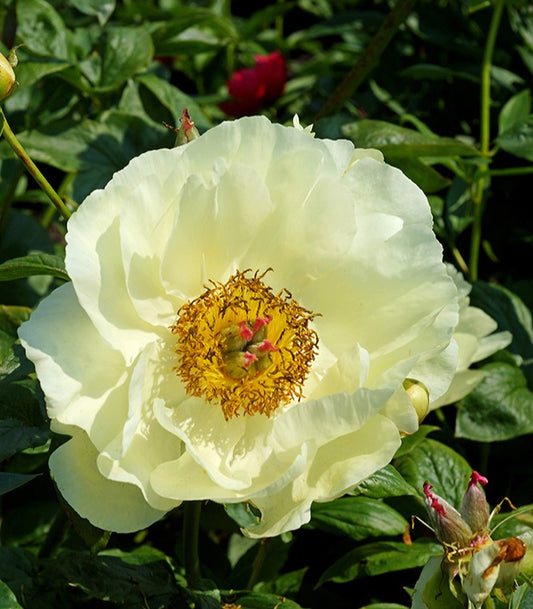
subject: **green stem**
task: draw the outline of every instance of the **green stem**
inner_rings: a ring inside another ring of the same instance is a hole
[[[411,12],[416,0],[398,0],[395,6],[389,14],[355,65],[324,105],[315,118],[316,120],[332,114],[340,108],[354,93],[377,63],[381,55],[392,39],[397,30]]]
[[[198,540],[201,509],[202,501],[186,501],[184,505],[183,540],[183,548],[185,569],[185,573],[188,584],[193,587],[201,580],[198,546]]]
[[[12,131],[1,108],[0,113],[3,123],[3,128],[2,133],[6,140],[33,177],[39,186],[47,195],[52,202],[67,221],[71,214],[62,200],[49,183],[34,163]]]
[[[488,161],[490,157],[490,92],[492,60],[496,38],[506,0],[497,0],[492,17],[485,47],[481,73],[480,124],[480,152]],[[474,208],[473,213],[473,222],[471,238],[469,266],[470,270],[470,279],[474,281],[478,278],[479,257],[481,242],[481,235],[483,208],[483,195],[488,176],[481,174],[473,185],[472,198]]]
[[[259,546],[258,551],[253,562],[252,569],[246,588],[251,591],[256,583],[259,579],[260,574],[267,554],[268,544],[269,538],[264,538],[259,541]]]

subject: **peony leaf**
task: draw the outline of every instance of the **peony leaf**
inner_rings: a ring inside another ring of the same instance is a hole
[[[310,524],[311,528],[318,528],[339,535],[347,536],[355,540],[360,540],[372,537],[401,535],[409,524],[397,511],[381,501],[365,497],[345,497],[331,502],[314,504],[312,510],[312,518]]]
[[[526,120],[531,110],[531,94],[529,89],[525,89],[510,98],[503,107],[498,118],[498,128],[499,134],[502,134],[509,129],[515,124],[523,120]]]
[[[37,574],[37,559],[34,553],[22,548],[0,546],[0,571],[2,580],[14,593],[19,598],[28,598],[34,589],[33,579]]]
[[[151,61],[154,51],[152,40],[147,30],[143,27],[114,26],[106,28],[98,49],[101,58],[100,73],[96,89],[100,92],[106,92],[114,90],[123,84],[126,80],[145,69]]]
[[[522,360],[520,367],[528,380],[529,387],[533,389],[533,327],[531,314],[528,308],[517,295],[503,287],[478,281],[474,283],[471,295],[471,304],[482,309],[498,323],[498,330],[506,330],[512,333],[513,338],[511,344],[505,349]]]
[[[72,60],[75,54],[70,35],[61,16],[50,3],[43,0],[25,0],[25,3],[17,3],[17,35],[30,50],[41,56]]]
[[[7,472],[0,472],[0,495],[2,495],[29,482],[41,474],[23,474]],[[1,603],[0,608],[1,609]]]
[[[4,583],[0,580],[0,609],[22,609],[22,606],[18,604],[16,597],[9,587]]]
[[[533,609],[533,589],[530,584],[521,584],[513,593],[509,600],[508,609]]]
[[[36,253],[21,257],[14,258],[0,264],[0,281],[5,281],[23,278],[38,275],[50,275],[55,277],[64,281],[69,281],[70,279],[65,269],[63,259],[59,256],[43,253]]]
[[[344,136],[356,143],[358,147],[366,148],[368,147],[380,149],[386,157],[389,154],[408,157],[416,156],[429,157],[474,156],[480,154],[475,148],[455,139],[424,133],[382,121],[365,119],[345,125],[343,129]]]
[[[81,12],[87,15],[92,15],[96,16],[100,24],[101,25],[105,24],[115,9],[116,1],[114,0],[71,0],[71,4],[77,8]]]
[[[446,445],[432,439],[426,439],[414,449],[408,453],[395,459],[394,465],[407,481],[414,487],[420,490],[421,496],[424,482],[428,481],[434,487],[435,492],[450,502],[456,507],[460,507],[466,486],[472,469],[463,457]]]
[[[277,595],[258,592],[248,592],[250,591],[235,592],[229,591],[225,596],[226,603],[230,604],[232,603],[236,606],[242,609],[300,609],[300,605],[284,596]]]
[[[396,496],[413,495],[418,494],[418,491],[405,481],[404,479],[392,465],[388,465],[365,480],[354,489],[353,494],[362,494],[376,499]]]
[[[418,542],[408,545],[401,542],[386,541],[367,544],[356,548],[343,556],[326,570],[319,579],[318,586],[330,580],[337,583],[347,582],[359,577],[375,575],[423,566],[433,556],[442,556],[442,548],[439,544],[432,542]]]
[[[508,129],[496,138],[496,143],[505,151],[518,157],[533,161],[533,115],[530,115],[529,117],[515,123]]]
[[[519,369],[512,365],[505,363],[492,363],[481,368],[486,372],[486,376],[478,387],[461,401],[456,422],[456,436],[484,442],[491,442],[511,439],[518,436],[533,433],[533,394],[527,387],[525,376]]]

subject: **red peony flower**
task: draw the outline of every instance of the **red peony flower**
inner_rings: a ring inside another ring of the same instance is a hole
[[[255,55],[255,66],[235,71],[227,83],[228,91],[233,100],[219,104],[221,108],[228,116],[240,117],[257,113],[262,108],[272,103],[282,94],[287,78],[287,71],[285,61],[280,52],[276,51],[268,55]]]

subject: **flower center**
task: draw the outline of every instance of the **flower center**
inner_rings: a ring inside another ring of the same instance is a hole
[[[262,281],[266,273],[250,275],[250,271],[237,272],[225,283],[211,282],[212,286],[196,299],[188,302],[179,309],[176,321],[170,330],[177,336],[176,353],[178,357],[177,373],[181,378],[189,395],[203,397],[206,401],[220,406],[226,419],[243,414],[265,414],[269,416],[280,406],[303,398],[303,385],[318,348],[318,335],[309,326],[315,315],[298,304],[286,289],[275,295]]]

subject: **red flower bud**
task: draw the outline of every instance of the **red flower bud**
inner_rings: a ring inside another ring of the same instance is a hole
[[[285,61],[280,52],[274,52],[265,56],[255,55],[255,63],[254,67],[237,70],[227,82],[228,91],[233,100],[219,104],[220,108],[227,114],[234,117],[239,117],[256,113],[262,108],[271,104],[282,94],[286,82],[287,74]]]

